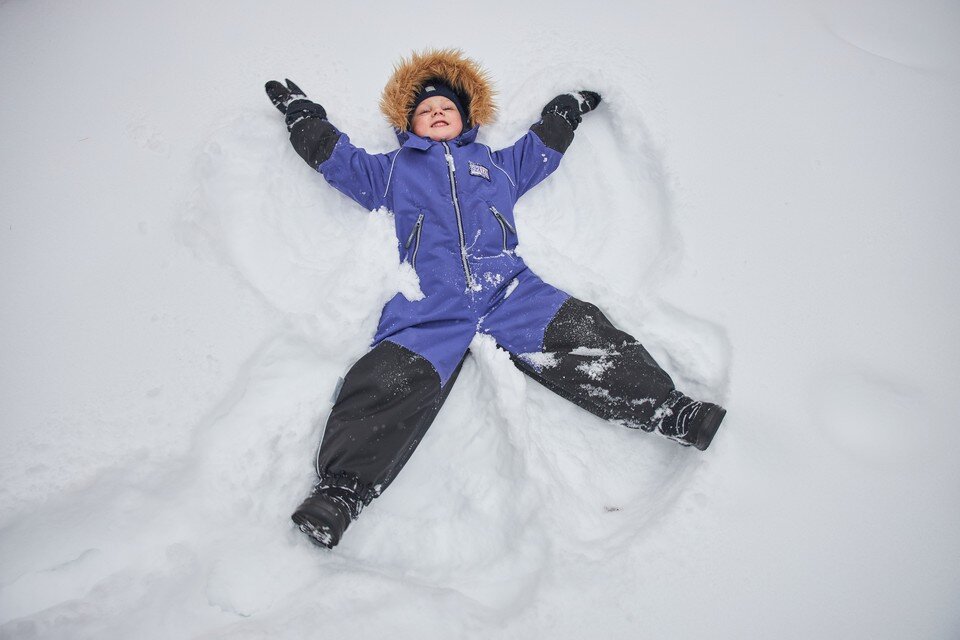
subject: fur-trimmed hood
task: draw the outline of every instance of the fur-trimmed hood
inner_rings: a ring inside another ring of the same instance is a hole
[[[383,91],[380,101],[380,109],[391,125],[400,132],[407,131],[409,127],[409,117],[413,100],[428,81],[434,79],[442,80],[463,97],[464,106],[469,116],[469,123],[464,123],[464,129],[489,124],[496,118],[496,107],[493,99],[495,95],[487,72],[474,61],[465,57],[459,49],[433,49],[420,52],[413,52],[409,59],[403,59],[395,65],[394,71]]]

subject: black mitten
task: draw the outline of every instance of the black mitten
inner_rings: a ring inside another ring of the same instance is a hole
[[[580,91],[575,93],[562,94],[550,101],[543,109],[541,115],[545,117],[549,114],[555,114],[562,118],[575,130],[581,121],[582,115],[591,111],[600,103],[601,97],[598,93],[590,91]]]
[[[274,106],[286,115],[287,130],[292,130],[293,125],[306,118],[317,118],[325,121],[327,116],[324,108],[320,105],[307,99],[305,93],[294,83],[286,78],[286,87],[277,81],[270,81],[266,83],[265,88],[267,94]]]
[[[288,105],[293,101],[297,99],[306,98],[305,93],[295,84],[291,80],[286,79],[286,86],[277,81],[268,81],[265,86],[266,93],[276,108],[282,113],[286,114]]]

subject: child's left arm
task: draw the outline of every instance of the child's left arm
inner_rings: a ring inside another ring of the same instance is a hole
[[[558,166],[561,158],[573,140],[574,132],[585,114],[595,109],[602,99],[598,93],[589,90],[559,95],[549,102],[541,111],[541,120],[534,124],[523,138],[510,147],[494,152],[493,160],[511,176],[516,189],[518,198],[553,172]]]

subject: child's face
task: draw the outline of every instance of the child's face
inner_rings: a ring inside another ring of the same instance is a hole
[[[453,139],[462,132],[463,124],[459,111],[453,102],[444,96],[435,96],[423,101],[416,107],[412,121],[412,130],[416,135],[438,141]]]

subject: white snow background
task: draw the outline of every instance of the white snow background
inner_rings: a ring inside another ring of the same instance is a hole
[[[0,7],[0,638],[960,638],[960,408],[960,258],[960,5],[951,0],[758,2],[519,3],[137,2],[5,0]],[[484,142],[503,147],[521,135],[553,95],[582,87],[601,92],[605,101],[583,123],[559,170],[521,201],[516,212],[523,256],[543,278],[603,308],[615,323],[641,339],[688,393],[725,403],[729,417],[707,453],[603,422],[524,378],[492,343],[479,340],[440,416],[397,481],[361,515],[333,552],[316,549],[288,518],[313,482],[312,460],[338,378],[367,348],[383,302],[410,281],[400,272],[388,215],[367,213],[325,184],[291,149],[281,117],[263,94],[264,81],[292,77],[359,146],[381,153],[397,143],[375,103],[398,58],[427,47],[459,47],[489,68],[499,92],[500,121],[480,131]]]

